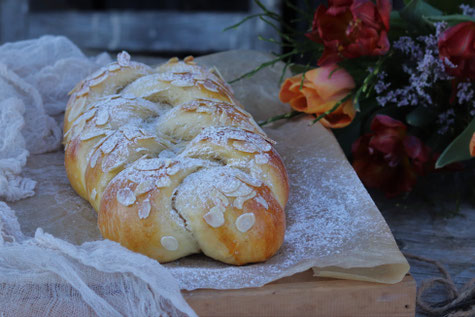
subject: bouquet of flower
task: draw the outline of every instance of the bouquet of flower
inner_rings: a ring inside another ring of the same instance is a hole
[[[454,163],[466,160],[475,155],[475,10],[468,5],[458,3],[454,10],[454,2],[441,1],[405,0],[404,6],[398,10],[394,9],[390,0],[328,0],[328,5],[321,5],[315,10],[301,10],[288,3],[301,19],[309,21],[309,28],[304,37],[283,21],[280,15],[268,10],[257,0],[263,12],[254,16],[277,28],[277,22],[282,28],[280,45],[287,51],[236,80],[252,75],[256,72],[279,61],[285,61],[279,98],[282,102],[291,104],[293,111],[267,120],[261,125],[302,114],[311,114],[326,127],[333,129],[343,148],[352,159],[352,164],[365,185],[382,189],[389,197],[411,191],[419,177],[442,167],[454,167]],[[296,57],[309,61],[307,65],[293,63]],[[296,75],[285,79],[288,68]],[[277,39],[262,39],[277,43]]]

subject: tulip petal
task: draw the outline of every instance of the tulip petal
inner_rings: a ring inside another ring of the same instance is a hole
[[[279,94],[279,98],[282,102],[289,103],[293,109],[302,112],[319,115],[331,110],[335,105],[338,102],[348,95],[355,86],[354,81],[350,74],[343,69],[339,69],[337,64],[333,64],[329,66],[313,69],[305,73],[305,78],[302,84],[302,75],[296,75],[286,79],[282,85]],[[356,113],[353,104],[353,100],[347,100],[334,111],[321,120],[323,125],[330,128],[340,128],[349,125],[355,117]]]
[[[439,48],[444,51],[446,55],[463,56],[467,56],[473,55],[473,43],[475,39],[475,22],[465,22],[456,25],[448,29],[440,36],[439,43]]]
[[[416,183],[419,175],[423,175],[428,169],[428,166],[434,162],[430,157],[428,147],[423,144],[417,137],[406,135],[406,126],[401,122],[384,115],[377,115],[373,120],[371,126],[372,132],[361,137],[352,145],[353,163],[355,170],[362,181],[367,187],[374,187],[383,190],[387,197],[393,197],[401,193],[410,191]]]
[[[427,162],[429,159],[429,152],[426,147],[419,138],[416,137],[411,135],[407,135],[403,141],[406,153],[411,159],[416,160],[423,163]]]
[[[475,79],[475,22],[470,21],[468,22],[463,22],[451,27],[441,34],[438,43],[439,53],[439,57],[444,60],[447,59],[453,64],[457,66],[456,68],[446,66],[446,72],[451,75],[463,79]]]
[[[301,93],[296,85],[298,86],[299,84],[299,77],[301,81],[301,75],[297,75],[286,79],[282,85],[279,94],[279,98],[283,103],[287,103],[292,99],[300,95],[301,95]]]
[[[297,110],[307,113],[311,114],[319,112],[323,102],[315,88],[310,88],[304,87],[302,90],[302,94],[305,96],[306,100],[306,108],[298,109]]]
[[[379,29],[379,23],[378,25],[379,20],[375,19],[376,15],[376,6],[370,1],[360,0],[356,0],[351,7],[351,11],[352,11],[354,16],[362,22],[370,27],[375,29]]]
[[[329,6],[320,5],[315,12],[312,27],[312,31],[306,34],[308,38],[324,45],[324,51],[318,62],[319,67],[339,62],[345,58],[349,59],[364,56],[372,56],[383,55],[387,53],[389,49],[389,41],[387,37],[387,33],[389,29],[390,15],[392,5],[390,0],[377,0],[375,5],[374,1],[367,0],[334,0],[329,2]]]
[[[353,0],[329,0],[328,2],[330,7],[347,7],[352,5]]]
[[[390,0],[377,0],[377,8],[381,19],[385,27],[386,31],[389,31],[390,25],[390,15],[392,8],[392,4]]]
[[[475,156],[475,132],[472,136],[471,140],[469,145],[470,153],[472,157]]]
[[[377,114],[374,118],[371,123],[370,130],[376,133],[383,131],[384,131],[389,128],[392,129],[396,129],[400,134],[405,133],[406,129],[406,128],[405,124],[398,120],[396,120],[386,115]]]
[[[386,32],[384,31],[382,31],[380,35],[379,40],[375,49],[373,55],[382,55],[386,54],[389,50],[390,49],[390,45],[388,37]]]
[[[307,72],[305,77],[308,81],[312,82],[315,87],[318,87],[318,93],[323,100],[328,100],[338,95],[345,95],[355,87],[355,83],[351,75],[342,68],[338,69],[339,65],[333,64],[332,65],[324,66]],[[341,98],[337,99],[340,100]]]
[[[301,95],[300,95],[289,101],[291,102],[289,102],[292,108],[298,111],[305,112],[307,111],[304,111],[308,108],[307,104],[307,100],[305,96]]]
[[[332,49],[325,47],[324,51],[321,56],[317,63],[320,66],[322,66],[334,64],[339,62],[343,60],[344,56],[340,54],[339,53],[337,49]]]
[[[337,110],[321,119],[322,124],[326,127],[333,129],[338,128],[342,128],[348,126],[353,120],[356,114],[356,110],[354,108],[352,100],[348,100],[339,106]]]

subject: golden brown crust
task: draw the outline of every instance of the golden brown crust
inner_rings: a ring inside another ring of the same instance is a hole
[[[276,253],[283,242],[285,231],[285,208],[289,192],[287,175],[282,160],[265,134],[246,111],[241,108],[230,88],[220,77],[218,73],[199,68],[190,57],[183,62],[173,59],[154,70],[142,64],[130,62],[128,55],[121,53],[117,62],[106,67],[77,85],[68,103],[64,126],[65,162],[67,174],[74,189],[98,211],[98,225],[104,237],[118,242],[130,249],[145,254],[162,262],[171,261],[190,254],[201,252],[219,261],[236,265],[264,261]]]

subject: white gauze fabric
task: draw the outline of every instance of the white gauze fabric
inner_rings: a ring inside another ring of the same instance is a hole
[[[0,102],[0,196],[9,201],[13,201],[34,195],[34,189],[36,182],[30,179],[19,176],[22,168],[26,163],[28,152],[25,148],[25,141],[21,133],[24,123],[24,117],[25,108],[23,103],[19,98],[11,97]]]
[[[0,317],[19,316],[196,316],[181,295],[178,283],[167,270],[156,261],[128,250],[116,243],[107,240],[88,242],[78,246],[57,238],[38,229],[33,238],[23,235],[15,213],[4,201],[0,201]],[[108,54],[102,54],[95,58],[88,58],[70,41],[63,37],[46,36],[38,39],[6,44],[0,47],[0,168],[0,200],[13,201],[34,195],[35,180],[20,176],[29,153],[44,153],[58,149],[62,137],[61,126],[53,117],[64,112],[68,93],[76,83],[110,60]]]
[[[0,104],[0,167],[0,198],[11,202],[34,195],[35,181],[18,176],[26,162],[29,153],[40,154],[58,149],[62,138],[61,124],[55,121],[50,115],[57,115],[63,112],[68,98],[67,93],[73,88],[76,83],[99,67],[110,62],[110,57],[104,53],[95,58],[89,59],[70,41],[64,37],[45,36],[37,40],[30,40],[5,44],[0,47],[0,94],[3,98]]]

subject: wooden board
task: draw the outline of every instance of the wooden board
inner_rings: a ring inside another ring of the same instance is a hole
[[[186,300],[199,316],[217,316],[221,317],[236,316],[284,316],[288,317],[321,316],[352,316],[379,317],[386,316],[397,317],[415,316],[415,308],[416,284],[412,276],[408,275],[399,283],[391,285],[357,281],[353,281],[314,277],[311,270],[284,278],[259,288],[253,288],[234,290],[223,290],[201,289],[183,293]]]

